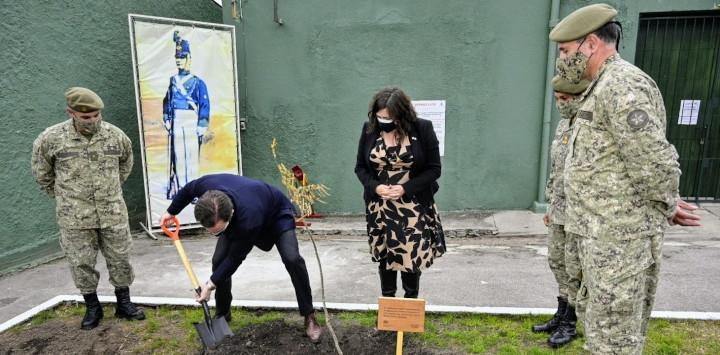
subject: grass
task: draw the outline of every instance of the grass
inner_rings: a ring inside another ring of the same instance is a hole
[[[550,316],[519,316],[497,315],[455,314],[427,314],[424,333],[406,333],[405,337],[436,348],[449,349],[470,354],[530,354],[534,355],[555,354],[579,354],[584,352],[582,338],[561,349],[551,349],[546,344],[548,334],[536,334],[529,331],[532,325],[546,321]],[[651,321],[644,353],[665,355],[682,354],[720,354],[720,322],[700,321],[675,321],[656,319]],[[373,327],[376,321],[376,314],[372,312],[346,312],[335,315],[335,319],[343,324],[350,324]],[[579,333],[584,332],[580,324]]]
[[[575,341],[568,346],[557,351],[546,346],[547,334],[536,334],[529,331],[533,324],[545,321],[547,317],[527,316],[514,316],[459,314],[445,314],[443,315],[430,315],[426,324],[431,324],[426,328],[426,332],[418,335],[423,340],[430,345],[442,348],[455,348],[470,354],[566,354],[574,354],[583,353],[581,341]]]
[[[408,341],[420,342],[424,346],[449,350],[453,353],[482,354],[583,354],[582,338],[561,349],[550,349],[546,344],[547,335],[531,333],[530,326],[547,320],[549,316],[522,316],[455,314],[427,314],[425,333],[405,333]],[[143,322],[130,322],[120,323],[139,339],[134,351],[141,353],[185,353],[189,349],[200,350],[193,323],[203,321],[202,308],[169,307],[146,308],[147,319]],[[677,354],[720,354],[720,322],[702,321],[681,321],[656,319],[651,321],[644,354],[672,355]],[[280,320],[297,325],[299,317],[295,312],[289,312],[233,309],[233,316],[230,326],[236,332],[245,327]],[[78,321],[85,311],[83,306],[70,304],[39,313],[28,323],[13,328],[10,332],[28,331],[56,318]],[[343,312],[334,314],[333,323],[336,329],[348,324],[371,328],[376,324],[376,312]],[[105,306],[106,315],[114,311],[113,306]],[[317,312],[319,322],[325,322],[322,312]]]

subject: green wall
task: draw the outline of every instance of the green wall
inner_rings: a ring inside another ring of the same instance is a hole
[[[68,86],[87,86],[97,91],[106,101],[105,119],[126,131],[135,144],[136,166],[124,187],[133,229],[145,218],[145,205],[126,14],[131,13],[237,25],[240,105],[248,124],[242,143],[244,174],[280,185],[269,148],[273,136],[281,143],[281,159],[289,165],[301,164],[314,182],[323,182],[333,190],[327,204],[317,206],[321,212],[362,213],[361,187],[353,172],[357,142],[371,95],[385,85],[399,85],[414,99],[447,99],[446,147],[438,203],[441,210],[528,208],[537,196],[550,1],[410,0],[331,0],[279,1],[279,14],[285,25],[274,24],[272,1],[242,0],[242,20],[232,19],[230,1],[221,10],[209,0],[141,1],[137,0],[95,1],[14,1],[3,5],[0,27],[0,81],[4,128],[0,133],[0,192],[4,199],[0,205],[3,227],[0,231],[0,273],[58,252],[54,203],[41,193],[31,177],[29,162],[32,141],[46,127],[66,119],[62,94]],[[640,12],[703,10],[713,8],[713,0],[613,0],[626,27],[622,56],[632,61]],[[592,1],[562,0],[561,16]]]
[[[327,204],[317,206],[321,211],[358,213],[363,210],[360,185],[353,173],[357,141],[370,97],[379,88],[389,85],[401,86],[413,99],[447,99],[446,145],[438,203],[441,210],[486,209],[521,209],[530,207],[538,195],[545,76],[551,1],[401,0],[391,2],[379,0],[360,1],[338,0],[279,1],[279,16],[285,23],[281,26],[273,22],[273,4],[269,1],[245,0],[241,2],[242,20],[231,17],[231,2],[226,0],[223,12],[224,23],[237,25],[241,92],[245,93],[241,107],[249,125],[242,142],[244,174],[279,183],[268,146],[274,136],[280,141],[284,154],[282,160],[290,165],[298,163],[310,172],[312,180],[325,183],[333,190]],[[621,54],[633,61],[640,12],[705,10],[714,7],[713,0],[614,0],[607,2],[617,7],[625,32]],[[560,2],[561,17],[578,8],[598,1],[564,0]],[[558,113],[552,109],[552,130],[558,121]]]
[[[0,194],[3,198],[0,208],[3,223],[0,229],[0,273],[58,252],[58,230],[54,214],[54,202],[41,193],[31,176],[30,161],[32,143],[38,134],[51,125],[65,120],[63,92],[70,86],[86,86],[99,93],[106,105],[103,115],[106,120],[122,128],[133,141],[136,163],[131,176],[124,186],[132,227],[136,228],[145,215],[145,204],[138,136],[137,121],[127,17],[128,13],[178,18],[217,23],[222,21],[221,9],[210,0],[173,0],[165,1],[119,0],[112,1],[67,0],[63,1],[12,1],[3,3],[0,27],[0,80],[3,129],[0,133],[0,147],[3,157],[0,161]]]
[[[548,1],[474,1],[466,0],[436,1],[337,1],[333,0],[279,1],[279,14],[285,25],[274,24],[272,1],[253,1],[242,3],[242,21],[230,18],[230,1],[224,3],[224,21],[238,27],[238,49],[244,48],[245,57],[240,59],[239,71],[245,70],[247,131],[243,135],[243,164],[245,174],[279,183],[269,149],[272,138],[277,137],[283,150],[283,162],[305,166],[312,181],[323,182],[332,189],[326,205],[317,206],[320,211],[363,212],[360,185],[353,172],[358,141],[370,98],[379,89],[388,85],[399,85],[414,99],[447,99],[446,143],[438,203],[441,210],[527,208],[535,200],[547,45]]]

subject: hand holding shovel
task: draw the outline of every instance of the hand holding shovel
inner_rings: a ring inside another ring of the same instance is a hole
[[[201,299],[202,289],[193,270],[182,245],[179,238],[180,224],[177,218],[173,215],[172,222],[175,226],[175,231],[170,230],[163,222],[160,227],[166,235],[171,238],[179,254],[185,269],[198,296],[195,298],[202,304],[204,315],[204,323],[193,323],[199,335],[204,346],[213,349],[227,336],[232,336],[233,334],[228,325],[224,317],[220,317],[215,319],[211,318],[208,305],[206,299]],[[209,298],[209,294],[205,295]]]

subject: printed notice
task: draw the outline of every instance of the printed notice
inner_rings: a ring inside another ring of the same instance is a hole
[[[415,332],[424,332],[425,308],[425,299],[410,299],[386,297],[380,297],[378,304],[378,329],[392,331]]]
[[[681,100],[679,116],[678,123],[680,125],[697,125],[698,118],[700,107],[701,100]]]
[[[418,116],[418,117],[432,121],[434,130],[438,139],[440,156],[444,156],[445,119],[445,112],[446,100],[417,100],[411,101]]]

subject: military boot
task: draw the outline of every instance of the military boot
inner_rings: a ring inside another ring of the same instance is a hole
[[[553,317],[549,321],[545,323],[532,326],[532,332],[542,332],[551,333],[555,331],[559,325],[568,305],[567,300],[561,297],[557,297],[558,303],[558,307],[556,312]]]
[[[381,288],[382,296],[387,297],[394,297],[397,290],[397,271],[393,270],[387,270],[382,268],[383,264],[381,264],[381,268],[379,270],[380,279],[381,283]]]
[[[100,321],[104,317],[102,307],[99,301],[96,293],[91,293],[89,294],[83,294],[83,299],[84,297],[86,307],[86,311],[81,323],[81,330],[89,330],[94,328],[98,326]]]
[[[576,329],[576,322],[577,320],[574,307],[570,305],[568,305],[565,313],[558,327],[548,340],[548,344],[553,348],[561,347],[571,342],[577,336]]]
[[[419,281],[421,274],[420,272],[414,273],[408,273],[402,272],[401,275],[402,285],[405,292],[404,298],[417,298],[419,293]]]
[[[130,300],[130,295],[128,287],[118,287],[115,289],[115,293],[117,300],[115,316],[121,318],[132,320],[142,320],[146,318],[142,309],[135,306]]]

